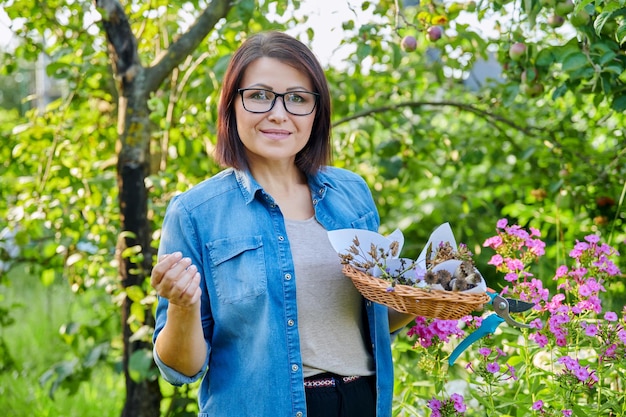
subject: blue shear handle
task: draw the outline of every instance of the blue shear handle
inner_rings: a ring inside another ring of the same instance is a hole
[[[454,365],[457,358],[472,344],[483,337],[489,334],[493,334],[499,325],[505,320],[496,314],[492,314],[484,319],[480,327],[470,334],[463,340],[460,343],[454,350],[450,356],[448,362],[450,366]]]

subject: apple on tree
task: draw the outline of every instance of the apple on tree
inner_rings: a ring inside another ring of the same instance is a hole
[[[514,61],[520,61],[525,54],[527,49],[525,44],[521,42],[515,42],[509,49],[509,57]]]
[[[434,42],[438,40],[442,37],[443,33],[443,29],[441,26],[435,25],[437,26],[432,26],[428,28],[427,33],[429,40]]]
[[[590,23],[591,17],[589,13],[584,9],[581,9],[580,11],[570,16],[570,22],[573,26],[578,27],[586,26]]]
[[[550,27],[555,28],[561,27],[564,23],[565,20],[563,16],[557,14],[553,14],[548,17],[547,22]]]
[[[412,52],[416,50],[417,46],[417,41],[415,37],[410,35],[406,35],[401,41],[401,47],[404,51],[408,52]]]
[[[535,67],[532,67],[524,69],[520,76],[522,83],[526,84],[530,84],[534,83],[539,79],[539,75],[537,70]]]
[[[575,6],[572,0],[562,0],[558,2],[557,2],[555,6],[555,13],[560,16],[564,17],[566,16],[574,10]]]
[[[520,86],[520,91],[528,97],[534,98],[540,96],[544,91],[544,85],[540,82],[536,81],[534,82],[522,83]]]

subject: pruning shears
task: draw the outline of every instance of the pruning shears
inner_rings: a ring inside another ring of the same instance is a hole
[[[453,351],[448,360],[449,365],[452,366],[463,351],[464,351],[472,344],[487,335],[494,333],[499,325],[505,322],[512,326],[522,328],[531,328],[528,324],[518,322],[511,317],[510,313],[515,313],[527,311],[533,307],[533,303],[503,297],[493,290],[488,289],[487,294],[491,298],[489,303],[493,308],[495,313],[488,316],[483,320],[480,327],[466,337]]]

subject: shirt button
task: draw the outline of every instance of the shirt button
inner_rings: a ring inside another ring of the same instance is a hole
[[[318,202],[318,200],[317,199],[313,199],[313,201],[312,201],[315,206]]]
[[[293,372],[297,372],[299,370],[299,366],[296,364],[292,364],[291,368]]]
[[[299,411],[294,415],[297,417],[302,417],[303,415],[304,414],[300,411]]]
[[[289,319],[287,322],[288,326],[293,326],[295,322],[294,321],[293,319]]]
[[[318,190],[318,194],[321,195],[323,194],[324,190],[325,189],[321,188]]]
[[[284,237],[283,236],[279,236],[278,239],[280,241],[284,241]]]
[[[285,279],[286,280],[291,280],[292,276],[292,275],[288,273],[287,274],[286,273],[284,277]]]

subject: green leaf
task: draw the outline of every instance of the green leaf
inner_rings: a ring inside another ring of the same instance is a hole
[[[95,346],[89,350],[86,356],[83,360],[82,366],[86,368],[92,368],[98,364],[101,358],[105,357],[109,347],[109,343],[102,343]]]
[[[585,66],[590,65],[589,61],[585,54],[578,52],[579,53],[568,54],[564,59],[562,65],[562,71],[569,72],[577,70]]]
[[[55,279],[55,270],[53,269],[45,269],[42,273],[40,278],[43,285],[47,287],[53,284]]]
[[[132,301],[137,303],[144,299],[145,295],[145,292],[138,286],[134,285],[125,288],[125,291],[127,295]]]
[[[557,60],[552,48],[548,47],[541,50],[539,52],[536,59],[536,65],[540,67],[548,67],[553,64]]]
[[[129,360],[129,372],[131,377],[134,381],[139,382],[148,378],[154,375],[154,372],[150,370],[153,366],[153,361],[152,354],[151,350],[147,349],[141,349],[132,353]]]
[[[600,57],[597,61],[600,65],[604,65],[613,60],[614,60],[617,55],[617,53],[611,49],[610,49]]]
[[[626,93],[621,95],[614,98],[611,104],[611,108],[615,111],[621,113],[626,111]]]
[[[356,51],[357,56],[360,60],[364,60],[365,58],[369,57],[372,51],[372,49],[370,45],[366,43],[362,43],[357,46],[357,53]]]
[[[624,46],[625,43],[626,45],[626,23],[623,23],[623,24],[619,26],[616,32],[616,39],[620,46]]]
[[[394,139],[382,143],[376,147],[377,154],[381,157],[389,157],[397,155],[401,149],[402,145],[400,141]]]
[[[603,12],[598,15],[594,21],[594,29],[597,35],[600,36],[603,28],[607,22],[609,20],[613,17],[611,12]]]

